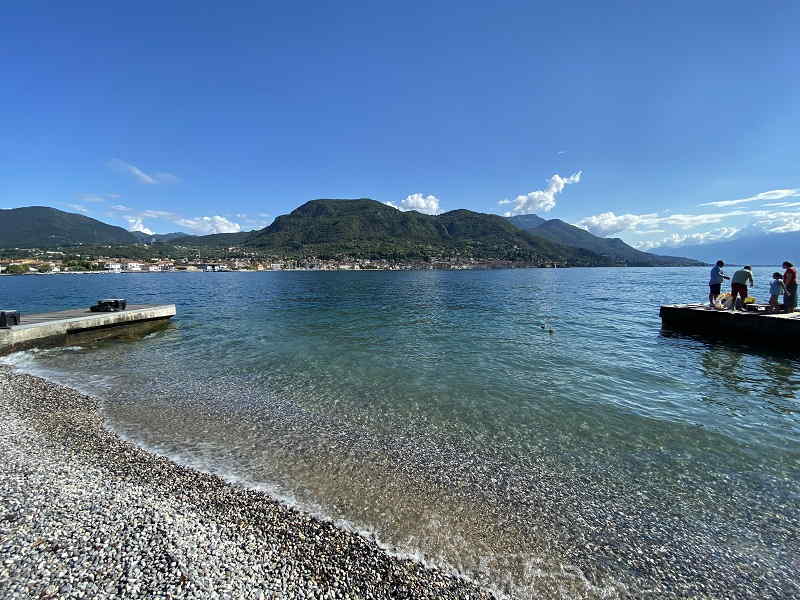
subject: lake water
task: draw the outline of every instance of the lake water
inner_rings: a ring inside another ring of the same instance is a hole
[[[690,597],[792,598],[800,594],[795,578],[800,566],[800,361],[796,353],[662,332],[657,307],[664,302],[703,301],[707,295],[707,268],[646,269],[529,269],[486,271],[189,273],[0,277],[0,305],[29,312],[88,305],[101,297],[124,297],[133,303],[177,303],[179,315],[170,327],[139,340],[107,342],[74,349],[18,353],[2,360],[101,397],[109,426],[128,439],[189,465],[267,490],[284,500],[373,535],[387,546],[460,571],[516,598]],[[756,269],[756,297],[766,300],[770,269]]]

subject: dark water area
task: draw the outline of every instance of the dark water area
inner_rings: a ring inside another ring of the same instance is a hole
[[[707,268],[651,269],[530,269],[490,271],[190,273],[0,277],[0,306],[31,312],[87,305],[102,297],[124,297],[134,303],[177,303],[176,323],[143,339],[11,355],[2,360],[101,397],[109,426],[130,440],[192,466],[267,490],[284,500],[376,536],[390,548],[457,569],[515,598],[692,597],[792,598],[798,595],[800,516],[800,361],[791,344],[780,349],[662,332],[657,307],[670,302],[703,301],[707,295]],[[755,297],[767,299],[770,268],[756,269]]]

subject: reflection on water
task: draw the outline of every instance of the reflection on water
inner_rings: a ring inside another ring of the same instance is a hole
[[[660,331],[657,306],[662,301],[685,301],[706,292],[704,269],[571,269],[479,272],[192,274],[98,278],[98,287],[114,279],[114,289],[72,290],[89,298],[109,295],[150,302],[179,302],[178,326],[133,343],[102,342],[78,352],[17,355],[9,359],[100,394],[111,425],[129,438],[196,466],[267,487],[274,493],[371,530],[390,545],[456,566],[519,597],[612,597],[625,587],[656,596],[792,597],[800,531],[800,415],[798,411],[798,361],[793,354]],[[19,304],[46,297],[45,289],[18,289]],[[54,278],[22,278],[20,285],[57,285]]]
[[[754,350],[745,351],[740,347],[733,347],[722,344],[717,344],[703,353],[702,368],[709,381],[718,382],[718,390],[703,396],[704,401],[726,408],[732,416],[738,416],[745,412],[758,412],[764,409],[774,411],[782,415],[789,415],[797,413],[800,406],[797,399],[800,386],[800,378],[796,373],[796,365],[783,354],[758,352]]]

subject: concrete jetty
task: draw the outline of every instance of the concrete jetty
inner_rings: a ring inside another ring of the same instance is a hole
[[[725,336],[745,338],[753,342],[773,342],[786,343],[800,339],[800,312],[775,314],[762,311],[740,311],[718,310],[703,304],[676,304],[661,306],[660,311],[663,326],[692,332],[712,334],[716,336]]]
[[[123,330],[130,332],[134,329],[142,332],[154,326],[159,326],[176,314],[176,308],[174,304],[168,305],[130,305],[124,310],[116,312],[92,312],[88,309],[75,309],[37,314],[22,314],[20,324],[4,329],[0,327],[0,354],[40,346],[50,346],[74,343],[82,337],[102,338],[119,335]]]

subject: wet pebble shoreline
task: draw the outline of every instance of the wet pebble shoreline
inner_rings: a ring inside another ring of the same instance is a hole
[[[493,594],[460,577],[413,561],[392,556],[368,539],[282,505],[264,493],[235,486],[219,478],[182,467],[124,441],[103,427],[96,400],[39,378],[0,368],[0,461],[0,598],[284,598],[288,599],[391,598],[493,598]]]

